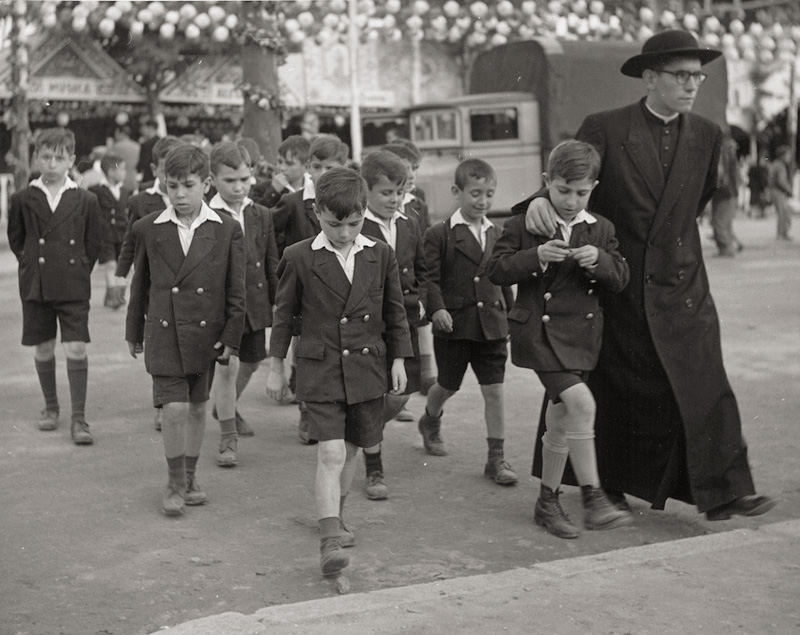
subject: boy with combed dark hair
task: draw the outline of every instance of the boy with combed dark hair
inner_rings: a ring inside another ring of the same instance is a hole
[[[355,538],[341,520],[343,504],[353,478],[358,448],[378,446],[382,439],[381,417],[388,380],[393,395],[403,394],[407,384],[403,358],[413,356],[404,309],[397,263],[388,245],[361,235],[368,190],[363,178],[351,169],[336,167],[317,180],[315,213],[322,230],[318,235],[287,247],[278,268],[279,282],[270,346],[271,368],[266,390],[275,399],[280,400],[287,387],[283,365],[292,336],[294,316],[303,315],[303,333],[297,347],[297,397],[307,405],[311,431],[319,443],[315,490],[321,538],[321,568],[324,575],[337,575],[350,561],[342,549],[355,544]],[[388,378],[386,359],[392,360]]]
[[[10,198],[7,230],[9,245],[19,262],[19,289],[22,302],[23,328],[22,345],[35,347],[35,365],[45,403],[38,426],[41,431],[56,430],[60,411],[57,393],[55,352],[57,328],[60,324],[62,344],[65,352],[72,411],[71,438],[76,445],[89,445],[94,442],[85,418],[88,371],[86,344],[90,341],[88,325],[91,291],[91,271],[101,251],[103,238],[102,220],[96,196],[78,187],[68,174],[75,161],[75,138],[70,130],[59,128],[43,130],[36,140],[34,162],[41,175]]]
[[[135,223],[132,231],[136,246],[134,271],[126,324],[126,338],[130,354],[135,358],[144,351],[146,368],[153,378],[153,403],[163,408],[163,441],[169,477],[161,508],[167,516],[182,515],[185,505],[202,505],[208,498],[194,477],[205,428],[206,404],[214,371],[214,360],[225,365],[241,341],[245,317],[245,248],[240,224],[226,214],[218,214],[204,203],[203,198],[209,183],[209,157],[201,148],[182,144],[170,151],[165,160],[166,183],[170,204],[163,212],[151,214]]]
[[[98,263],[103,267],[106,280],[106,290],[104,305],[116,310],[124,304],[124,289],[115,284],[114,278],[118,260],[127,227],[127,208],[129,192],[123,185],[127,168],[123,159],[115,154],[108,153],[99,161],[103,176],[99,183],[87,188],[97,196],[104,223],[104,241]]]
[[[132,230],[133,224],[138,220],[154,212],[161,212],[170,205],[166,187],[165,162],[167,154],[176,147],[183,144],[176,136],[167,136],[158,140],[155,144],[152,151],[153,161],[151,168],[155,176],[155,180],[150,186],[129,198],[128,203],[128,222],[117,262],[115,277],[115,297],[124,304],[124,296],[127,285],[127,278],[134,261],[135,245]],[[156,430],[161,430],[163,414],[161,407],[156,407],[154,421]]]
[[[601,489],[594,444],[595,401],[584,379],[596,365],[602,340],[603,316],[599,296],[604,293],[618,293],[628,284],[629,267],[617,250],[618,244],[612,223],[601,216],[589,214],[585,209],[600,170],[601,159],[594,147],[584,142],[570,140],[558,144],[551,153],[544,179],[550,199],[557,213],[559,231],[554,239],[526,232],[524,215],[515,215],[507,221],[487,267],[490,280],[497,284],[519,286],[515,304],[508,316],[511,339],[512,362],[518,366],[534,369],[545,387],[548,399],[543,442],[543,469],[540,495],[535,507],[534,521],[560,538],[576,538],[580,533],[560,506],[559,489],[568,458],[581,488],[584,508],[584,524],[587,529],[610,529],[631,523],[630,512],[617,508]]]
[[[280,258],[286,247],[302,240],[316,236],[320,231],[318,218],[314,211],[315,185],[319,178],[332,168],[344,166],[350,149],[337,136],[326,134],[316,135],[310,146],[309,157],[306,167],[310,178],[305,180],[303,188],[282,196],[277,206],[272,210],[278,248]],[[313,444],[317,442],[308,434],[308,418],[304,405],[299,403],[300,417],[298,424],[298,436],[303,444]],[[300,335],[302,316],[298,316],[295,323],[294,335]],[[294,372],[290,380],[290,388],[294,392]]]
[[[239,143],[223,142],[213,148],[210,158],[211,181],[217,191],[209,203],[210,207],[221,214],[228,214],[238,222],[244,234],[245,246],[246,321],[241,341],[229,364],[216,369],[211,395],[214,402],[214,412],[220,423],[221,439],[216,461],[221,467],[231,467],[237,464],[238,436],[254,436],[254,429],[238,413],[236,403],[262,361],[267,358],[265,329],[272,324],[272,312],[277,284],[276,270],[278,261],[274,230],[271,214],[265,207],[255,204],[248,196],[251,186],[251,161],[248,151]]]
[[[277,168],[273,174],[271,182],[267,187],[260,200],[261,204],[270,208],[275,207],[283,194],[295,192],[303,188],[308,177],[306,169],[309,158],[310,142],[301,135],[290,135],[278,146]]]
[[[503,390],[508,328],[506,314],[513,301],[510,287],[494,285],[487,277],[485,269],[500,230],[485,217],[491,206],[496,186],[496,175],[490,164],[478,159],[468,159],[457,166],[452,192],[461,205],[451,217],[427,230],[424,241],[427,268],[427,311],[433,324],[434,348],[438,370],[437,382],[428,391],[426,409],[418,425],[426,452],[437,457],[447,454],[440,432],[444,403],[459,390],[467,367],[471,366],[477,377],[485,403],[485,421],[487,432],[488,458],[483,475],[501,485],[515,485],[518,478],[504,457],[504,417]]]
[[[417,333],[419,324],[424,315],[425,290],[424,279],[426,270],[421,236],[415,220],[400,211],[405,190],[404,186],[407,175],[407,165],[397,156],[389,152],[377,151],[366,155],[361,166],[361,173],[368,185],[367,206],[362,234],[389,244],[394,252],[400,273],[402,293],[414,356],[406,360],[407,387],[402,395],[386,394],[383,418],[384,424],[403,410],[411,394],[419,390],[421,377],[418,338]],[[369,499],[376,500],[386,499],[388,495],[381,455],[381,446],[363,449],[367,479],[366,494]]]

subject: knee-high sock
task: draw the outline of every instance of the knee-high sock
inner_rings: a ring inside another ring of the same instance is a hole
[[[72,416],[72,421],[85,420],[85,407],[87,390],[88,372],[88,358],[78,359],[73,359],[67,358],[67,372],[69,384],[71,400]]]
[[[54,357],[45,361],[35,360],[35,365],[40,384],[45,401],[45,407],[49,410],[59,410],[59,404],[57,395],[56,372],[56,361]]]

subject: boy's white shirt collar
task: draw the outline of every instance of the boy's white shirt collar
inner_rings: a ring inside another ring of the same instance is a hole
[[[346,257],[331,244],[324,232],[320,232],[312,242],[311,246],[312,250],[318,250],[325,249],[331,252],[335,255],[347,278],[352,285],[355,267],[355,257],[359,252],[368,247],[373,247],[376,243],[372,240],[360,234],[356,236],[352,247]]]
[[[303,188],[303,200],[314,200],[316,197],[315,190],[315,186],[313,180],[309,177],[311,176],[306,174],[307,178],[304,183]]]
[[[303,177],[303,183],[301,187],[305,188],[308,183],[310,182],[313,188],[313,183],[310,176],[307,172],[304,172]],[[291,183],[287,183],[286,188],[290,193],[296,192],[298,190],[292,186]]]
[[[167,193],[160,191],[160,182],[157,176],[155,180],[151,187],[146,189],[145,192],[149,194],[161,196],[168,208],[169,204],[170,205]]]
[[[209,203],[209,206],[216,209],[222,209],[228,211],[236,217],[240,216],[248,205],[253,204],[253,200],[246,196],[242,201],[240,211],[237,212],[223,200],[218,191]]]
[[[582,222],[589,224],[597,223],[597,219],[584,209],[583,208],[568,224],[564,219],[557,215],[556,216],[556,222],[564,227],[571,229],[574,226]]]
[[[386,242],[395,250],[397,241],[397,222],[398,218],[407,219],[407,216],[398,210],[388,219],[383,219],[367,208],[364,213],[365,218],[377,223],[382,234]]]
[[[399,210],[396,210],[391,218],[387,219],[383,219],[367,208],[364,213],[365,218],[384,225],[387,221],[394,222],[399,218],[406,219],[409,217]]]
[[[41,176],[30,182],[30,185],[36,187],[44,192],[51,210],[54,213],[65,191],[72,189],[77,189],[78,187],[76,182],[67,175],[66,174],[64,183],[54,196],[50,193]]]
[[[121,195],[121,190],[122,184],[120,183],[113,186],[105,177],[99,182],[99,186],[100,185],[106,186],[115,198],[117,200],[119,200]]]
[[[198,215],[191,225],[190,229],[194,229],[203,222],[208,221],[216,222],[222,224],[223,222],[219,215],[204,202],[202,202],[200,211]],[[156,224],[160,224],[172,222],[180,226],[186,227],[178,218],[173,205],[170,204],[166,209],[161,212],[154,222]]]
[[[455,225],[463,224],[471,227],[475,225],[468,222],[463,216],[461,212],[461,208],[458,208],[450,218],[450,228],[457,226]],[[495,225],[484,215],[481,219],[481,230],[484,234],[491,227]]]
[[[417,198],[413,193],[409,192],[405,192],[403,200],[401,205],[405,205],[413,201]]]

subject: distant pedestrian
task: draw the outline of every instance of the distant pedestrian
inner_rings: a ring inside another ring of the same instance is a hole
[[[130,126],[126,125],[117,126],[114,131],[114,141],[110,151],[124,160],[126,164],[130,168],[127,172],[124,186],[130,191],[135,193],[138,189],[138,178],[134,166],[139,165],[140,149],[140,144],[131,139],[131,133]]]
[[[766,150],[759,150],[756,161],[751,165],[748,171],[748,183],[750,191],[750,209],[748,215],[757,218],[764,218],[766,214],[766,210],[770,203],[770,167]]]
[[[786,241],[792,240],[788,233],[791,227],[791,216],[792,212],[789,203],[792,193],[792,177],[790,169],[792,159],[790,146],[781,146],[777,149],[775,160],[770,164],[770,174],[772,198],[776,209],[777,221],[777,239]]]
[[[158,125],[156,121],[150,117],[146,117],[140,122],[142,142],[141,140],[139,159],[135,168],[138,175],[139,182],[144,183],[148,183],[153,181],[155,177],[152,169],[153,159],[153,149],[156,143],[159,139],[158,134]]]
[[[88,325],[91,291],[91,271],[102,249],[103,227],[97,196],[81,188],[67,176],[75,161],[75,138],[71,131],[61,128],[43,130],[36,140],[34,162],[41,176],[10,198],[8,221],[9,246],[19,261],[19,288],[22,301],[23,328],[22,345],[35,347],[35,366],[46,405],[37,424],[40,430],[56,430],[61,408],[57,394],[55,353],[57,326],[61,331],[61,339],[65,354],[72,409],[71,437],[76,445],[88,445],[94,442],[85,419],[88,372],[86,344],[90,341]]]
[[[734,256],[744,248],[734,233],[733,224],[738,204],[739,178],[738,164],[736,156],[736,141],[729,137],[723,141],[718,167],[717,187],[712,197],[711,204],[711,222],[714,239],[718,249],[718,255],[728,257]]]

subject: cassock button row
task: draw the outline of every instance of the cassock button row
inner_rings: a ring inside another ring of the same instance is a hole
[[[40,245],[44,245],[45,244],[45,240],[44,238],[40,238],[38,242],[39,242]]]
[[[682,246],[682,238],[678,236],[677,241],[678,246]]]
[[[43,257],[39,257],[38,259],[38,263],[40,264],[44,264],[45,262],[45,258]]]
[[[363,317],[363,321],[366,322],[370,320],[370,316],[368,314]]]
[[[164,320],[161,321],[161,325],[163,328],[167,328],[169,325],[168,321]]]
[[[368,347],[364,347],[361,351],[362,356],[363,355],[365,355],[369,354],[369,349]]]
[[[480,302],[477,302],[477,307],[479,308],[483,308],[484,304],[482,301],[478,301]]]
[[[350,355],[350,351],[348,349],[344,349],[342,352],[342,356],[344,357],[348,357]]]
[[[693,305],[693,303],[692,299],[687,299],[685,302],[685,306],[690,309]]]
[[[552,294],[550,292],[546,292],[543,297],[546,302],[552,298]]]
[[[201,320],[199,323],[200,327],[206,327],[207,323],[205,320]]]
[[[197,294],[202,295],[204,293],[204,289],[201,287],[202,288],[198,288],[196,292]]]
[[[543,323],[548,323],[550,320],[550,316],[546,314],[544,315],[543,315],[541,319]]]
[[[650,274],[646,274],[645,278],[645,282],[648,283],[650,283],[652,279],[652,275]]]
[[[179,293],[179,289],[178,287],[174,287],[171,289],[171,293],[173,294],[177,294]]]
[[[679,271],[677,275],[678,280],[684,280],[685,276],[685,274],[683,271]]]
[[[340,319],[340,324],[344,325],[348,323],[348,318],[346,317],[344,317]]]

